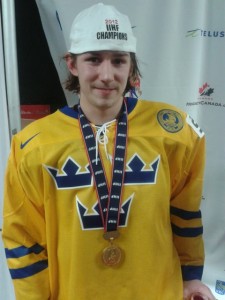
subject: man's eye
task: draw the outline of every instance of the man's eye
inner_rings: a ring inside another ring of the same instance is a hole
[[[98,63],[99,62],[99,58],[97,57],[89,57],[87,60],[94,63]]]
[[[119,64],[123,63],[122,59],[118,58],[119,59],[114,59],[113,63],[114,61],[114,64]]]
[[[116,58],[113,60],[113,64],[117,65],[121,65],[129,63],[127,62],[129,61],[125,58],[122,58],[118,57],[120,58]]]

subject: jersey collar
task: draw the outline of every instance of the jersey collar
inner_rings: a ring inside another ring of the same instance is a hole
[[[58,110],[62,113],[68,116],[73,118],[78,119],[78,111],[76,106],[75,110],[73,107],[64,106],[66,107],[64,107]],[[136,105],[138,100],[137,98],[126,97],[127,107],[128,115],[131,111],[132,112]]]

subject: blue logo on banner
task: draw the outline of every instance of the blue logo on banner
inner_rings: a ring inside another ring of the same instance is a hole
[[[220,294],[221,295],[225,295],[225,281],[216,280],[218,281],[216,281],[216,285],[215,289],[216,293]]]

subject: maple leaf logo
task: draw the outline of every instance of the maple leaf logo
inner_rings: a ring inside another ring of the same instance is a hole
[[[199,92],[200,96],[210,96],[214,91],[214,89],[210,87],[208,83],[204,83],[202,87],[199,88]]]

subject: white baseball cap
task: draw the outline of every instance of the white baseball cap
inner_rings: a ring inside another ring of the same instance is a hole
[[[71,53],[78,54],[86,52],[95,51],[101,51],[106,50],[131,52],[136,53],[136,39],[133,34],[131,24],[128,17],[116,10],[113,6],[109,5],[105,5],[102,3],[98,3],[80,12],[75,18],[72,24],[70,35],[70,39],[71,43],[69,51]]]

